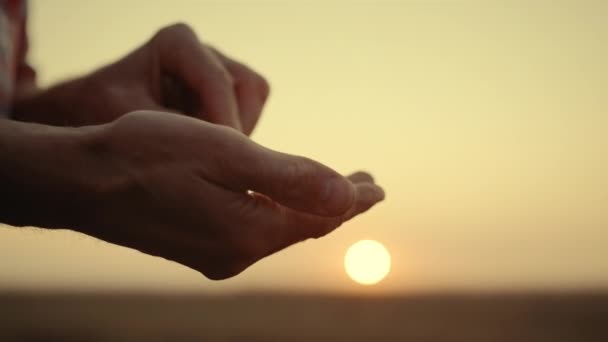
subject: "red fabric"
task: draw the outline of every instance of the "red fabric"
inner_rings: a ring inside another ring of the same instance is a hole
[[[27,4],[27,0],[0,0],[0,112],[5,114],[10,112],[11,103],[18,88],[24,83],[32,83],[35,77],[34,71],[26,62],[26,57],[28,48],[27,31],[26,33]]]

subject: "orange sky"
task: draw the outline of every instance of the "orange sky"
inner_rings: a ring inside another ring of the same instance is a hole
[[[608,3],[600,1],[541,2],[500,5],[459,1],[436,2],[294,1],[120,1],[32,0],[31,19],[32,57],[44,86],[114,60],[144,41],[161,26],[178,20],[191,24],[203,39],[259,69],[273,84],[273,95],[253,139],[276,150],[309,156],[347,173],[362,168],[371,171],[388,192],[386,202],[322,240],[303,243],[260,262],[233,280],[212,283],[184,267],[71,233],[0,228],[0,287],[59,287],[225,291],[267,288],[348,291],[401,292],[442,288],[475,289],[546,287],[608,286],[608,134],[608,43]],[[393,271],[375,288],[360,288],[344,275],[342,258],[350,243],[367,238],[382,241],[393,255]]]

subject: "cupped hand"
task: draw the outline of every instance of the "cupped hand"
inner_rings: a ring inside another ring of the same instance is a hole
[[[249,135],[255,127],[269,94],[269,85],[263,77],[249,67],[226,56],[214,48],[201,42],[193,30],[185,24],[174,24],[160,30],[147,42],[120,60],[84,77],[63,84],[49,90],[20,100],[15,107],[15,117],[21,120],[61,125],[78,126],[108,123],[126,113],[137,110],[149,110],[177,112],[214,123],[232,127]]]
[[[97,181],[89,207],[94,209],[81,215],[84,219],[78,225],[81,231],[108,241],[177,262],[199,271],[210,279],[222,279],[236,275],[257,261],[297,242],[326,235],[344,222],[365,211],[384,198],[384,193],[368,174],[360,172],[346,178],[320,163],[306,158],[272,151],[257,144],[234,129],[175,114],[146,111],[130,113],[107,125],[92,127],[88,145],[92,158],[90,164]]]

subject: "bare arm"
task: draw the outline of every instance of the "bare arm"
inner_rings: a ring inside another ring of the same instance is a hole
[[[70,228],[110,242],[175,261],[196,270],[213,279],[222,279],[236,275],[257,261],[295,243],[328,234],[344,222],[365,211],[384,198],[384,193],[368,174],[358,173],[348,178],[315,161],[266,149],[234,129],[175,114],[145,111],[128,114],[109,124],[76,128],[64,128],[0,120],[0,221],[17,226],[33,225],[50,228]]]
[[[6,119],[0,119],[0,189],[2,189],[0,197],[0,221],[16,226],[36,226],[49,228],[68,227],[75,223],[70,221],[79,206],[84,204],[82,195],[90,191],[86,186],[85,154],[83,150],[84,129],[79,130],[18,122]]]

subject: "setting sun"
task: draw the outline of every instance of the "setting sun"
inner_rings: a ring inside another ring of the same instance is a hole
[[[352,245],[347,251],[345,255],[344,261],[346,273],[356,282],[363,285],[372,285],[379,282],[389,273],[391,266],[391,258],[387,249],[379,242],[372,240],[361,240]]]

